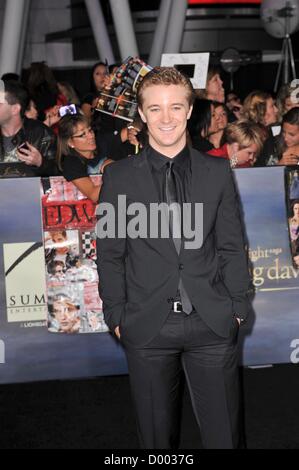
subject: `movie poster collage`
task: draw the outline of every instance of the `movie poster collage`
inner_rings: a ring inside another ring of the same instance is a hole
[[[45,261],[46,265],[48,307],[48,332],[71,334],[108,332],[108,328],[103,320],[102,303],[98,293],[98,276],[96,264],[96,236],[94,228],[83,228],[76,217],[73,224],[69,222],[65,228],[54,229],[47,227],[44,232]],[[68,183],[62,178],[50,178],[50,188],[43,192],[43,206],[58,203],[62,204],[67,203],[74,207],[75,203],[79,201],[84,202],[84,196],[80,194],[72,183]]]
[[[136,92],[139,85],[147,73],[151,71],[152,67],[148,65],[139,58],[128,57],[124,62],[111,77],[110,83],[104,89],[101,94],[97,104],[96,110],[130,122],[133,121],[137,114]]]
[[[295,169],[289,169],[286,174],[287,180],[288,202],[288,218],[290,239],[293,264],[295,268],[299,269],[299,170]]]

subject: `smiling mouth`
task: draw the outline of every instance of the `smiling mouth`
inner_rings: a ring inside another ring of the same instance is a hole
[[[170,127],[166,127],[160,128],[160,131],[163,132],[170,132],[176,129],[175,128],[174,126]]]

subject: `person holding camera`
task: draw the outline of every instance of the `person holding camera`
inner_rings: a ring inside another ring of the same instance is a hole
[[[47,126],[36,120],[29,119],[25,117],[25,112],[28,107],[29,99],[27,91],[21,83],[14,81],[6,81],[4,84],[4,90],[0,92],[0,174],[1,177],[13,177],[52,176],[57,174],[57,170],[55,158],[56,152],[56,139],[54,134]]]

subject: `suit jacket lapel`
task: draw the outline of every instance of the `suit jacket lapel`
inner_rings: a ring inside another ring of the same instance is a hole
[[[159,201],[157,190],[155,185],[153,179],[148,159],[146,147],[139,156],[133,157],[135,159],[133,165],[136,169],[136,180],[134,177],[134,185],[137,184],[136,193],[141,196],[139,198],[140,202],[151,203],[158,203]]]

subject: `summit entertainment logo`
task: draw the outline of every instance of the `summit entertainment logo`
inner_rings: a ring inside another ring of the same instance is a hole
[[[41,275],[45,271],[44,252],[42,243],[25,243],[3,244],[5,275],[7,318],[9,323],[18,322],[30,322],[46,320],[47,315],[45,275]]]

